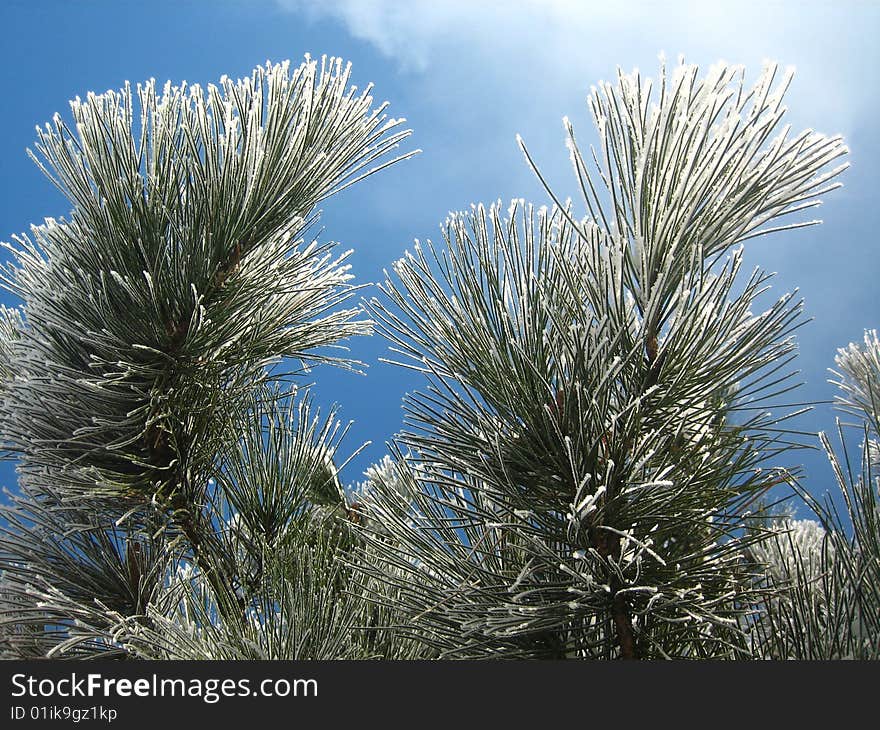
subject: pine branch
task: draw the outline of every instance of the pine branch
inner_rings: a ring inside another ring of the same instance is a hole
[[[331,246],[303,239],[317,218],[316,206],[330,195],[413,153],[392,154],[410,132],[373,102],[370,86],[359,92],[349,86],[350,68],[337,59],[307,59],[299,68],[268,64],[241,81],[223,77],[217,85],[156,85],[154,81],[72,101],[70,123],[58,115],[39,132],[32,158],[73,204],[68,220],[48,220],[6,247],[14,259],[0,272],[0,283],[23,300],[20,316],[4,309],[0,440],[18,459],[25,500],[65,505],[72,519],[99,533],[124,523],[139,535],[164,536],[197,565],[227,621],[243,622],[259,575],[244,581],[221,535],[210,481],[217,473],[217,457],[239,438],[240,417],[252,411],[254,394],[285,373],[269,368],[283,358],[352,366],[347,360],[326,354],[323,349],[370,330],[359,309],[343,306],[354,292],[344,255],[331,256]],[[52,605],[76,613],[93,634],[70,641],[46,637],[49,646],[98,646],[110,620],[75,591],[70,597],[53,593]],[[0,567],[12,575],[53,574],[49,568],[30,559],[36,527],[21,522],[10,534]],[[144,613],[144,606],[123,606],[109,582],[106,590],[93,595],[118,622]],[[130,577],[164,580],[162,570],[146,571],[133,556],[120,570]],[[10,584],[10,606],[31,602],[25,579]],[[75,563],[76,534],[56,548]],[[35,506],[35,522],[41,531],[49,519]],[[173,558],[156,554],[157,567]],[[38,611],[28,621],[37,627]]]
[[[775,70],[767,69],[751,92],[745,90],[739,69],[719,65],[699,80],[696,67],[681,65],[668,79],[662,66],[656,103],[650,103],[652,83],[635,74],[601,86],[589,98],[600,136],[591,171],[566,119],[569,151],[588,215],[581,219],[548,187],[554,208],[537,210],[516,200],[504,217],[500,204],[452,216],[446,223],[443,244],[419,243],[396,264],[370,310],[401,364],[423,373],[427,387],[405,398],[405,428],[397,438],[396,478],[376,481],[368,522],[385,528],[365,538],[383,562],[360,569],[398,589],[413,626],[445,656],[540,656],[552,645],[569,657],[742,656],[749,651],[739,620],[751,610],[752,581],[741,566],[747,510],[769,487],[759,465],[792,447],[779,397],[793,387],[788,370],[801,305],[788,295],[755,315],[770,278],[761,271],[741,277],[741,242],[778,228],[774,220],[813,205],[843,167],[827,168],[846,151],[840,140],[812,133],[770,135],[784,114],[780,101],[789,80],[771,91]],[[529,165],[544,179],[521,141]]]

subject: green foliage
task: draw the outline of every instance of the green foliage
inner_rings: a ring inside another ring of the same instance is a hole
[[[19,461],[20,489],[0,511],[0,652],[7,657],[166,659],[671,658],[877,658],[880,632],[880,520],[878,494],[880,347],[875,333],[838,353],[839,408],[859,421],[861,464],[851,465],[844,423],[839,455],[823,435],[847,513],[800,490],[792,458],[803,439],[787,427],[800,303],[790,295],[768,298],[770,274],[743,271],[743,241],[816,222],[787,218],[819,203],[845,165],[832,166],[846,151],[840,138],[779,128],[789,76],[777,83],[771,66],[747,89],[742,69],[718,65],[701,78],[694,66],[680,65],[655,85],[634,73],[595,88],[588,101],[599,133],[598,149],[585,156],[567,119],[564,126],[584,214],[547,187],[551,208],[514,200],[450,216],[440,245],[415,243],[367,306],[400,365],[422,373],[425,386],[405,398],[405,424],[385,457],[354,490],[341,482],[343,427],[334,408],[322,416],[293,376],[316,363],[357,367],[339,351],[348,337],[369,333],[373,324],[356,305],[345,255],[309,236],[321,200],[406,156],[389,155],[408,134],[365,92],[349,88],[349,70],[336,60],[265,66],[246,79],[202,87],[149,84],[72,101],[72,123],[58,116],[40,132],[34,158],[73,205],[68,219],[49,219],[12,243],[0,281],[23,305],[0,310],[0,445]],[[790,483],[815,512],[819,522],[793,520],[762,507],[770,488]]]
[[[842,515],[832,499],[821,500],[801,489],[800,494],[819,520],[778,526],[760,562],[770,567],[763,573],[768,596],[761,603],[753,631],[757,655],[773,658],[800,659],[880,659],[880,480],[877,443],[880,418],[880,346],[876,331],[865,332],[864,345],[852,344],[838,351],[835,383],[842,389],[837,402],[841,410],[859,419],[855,424],[837,423],[841,447],[836,450],[824,433],[819,438],[830,460],[845,509]],[[862,439],[859,449],[852,448],[847,437],[854,432]]]
[[[575,220],[571,205],[559,203],[549,211],[514,202],[504,218],[499,205],[454,216],[446,223],[443,248],[419,245],[396,265],[372,311],[406,365],[425,374],[427,388],[406,398],[407,428],[400,434],[398,467],[412,483],[407,491],[379,486],[372,520],[389,525],[393,540],[377,539],[373,545],[393,569],[406,571],[398,583],[419,585],[402,599],[414,626],[444,657],[740,657],[749,652],[740,624],[751,609],[753,584],[741,556],[755,535],[743,531],[751,504],[788,474],[758,468],[791,448],[780,397],[793,387],[788,369],[801,309],[788,294],[755,315],[770,277],[762,272],[742,274],[740,241],[809,222],[779,226],[777,219],[816,204],[840,169],[825,167],[846,151],[839,139],[808,133],[770,137],[783,112],[780,102],[788,80],[772,90],[772,67],[747,91],[738,70],[720,66],[698,81],[695,67],[681,66],[652,93],[651,83],[624,74],[589,97],[601,140],[591,173],[567,121],[568,144],[588,216]],[[386,570],[379,564],[365,568],[373,576]]]
[[[264,601],[261,555],[281,543],[317,502],[327,502],[327,461],[334,453],[337,426],[310,421],[307,406],[279,405],[271,383],[283,377],[277,361],[353,365],[327,348],[370,329],[355,307],[343,307],[354,291],[343,255],[307,237],[319,201],[398,159],[388,155],[408,134],[364,91],[349,88],[349,69],[338,60],[307,61],[293,71],[285,64],[256,69],[250,78],[206,87],[145,84],[71,102],[72,126],[58,116],[40,134],[34,158],[73,204],[69,219],[33,226],[31,237],[19,237],[0,280],[24,302],[18,313],[3,310],[3,396],[0,418],[3,445],[18,458],[21,495],[6,509],[0,557],[7,653],[14,655],[125,653],[114,625],[158,626],[157,606],[170,606],[163,586],[180,560],[190,561],[213,594],[214,618],[244,627],[253,601]],[[326,548],[304,555],[298,572],[313,577],[326,562]],[[318,617],[347,632],[346,612]],[[226,526],[234,517],[240,526],[236,550]],[[333,642],[322,639],[308,652],[332,651]],[[252,552],[243,562],[235,551]]]

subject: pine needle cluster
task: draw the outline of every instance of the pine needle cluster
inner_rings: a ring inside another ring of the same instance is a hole
[[[68,219],[49,219],[11,242],[0,282],[22,305],[0,311],[0,442],[18,462],[19,486],[3,509],[0,539],[0,646],[5,657],[290,659],[537,658],[876,658],[880,633],[880,540],[877,481],[880,428],[880,347],[875,333],[839,352],[835,377],[841,392],[840,449],[822,435],[846,507],[845,515],[799,488],[795,454],[806,442],[792,428],[796,330],[805,320],[795,295],[770,296],[771,274],[743,269],[743,246],[762,236],[814,224],[801,215],[836,186],[846,149],[841,138],[781,127],[790,75],[769,65],[750,87],[741,68],[719,64],[704,75],[682,62],[653,82],[634,72],[594,88],[588,100],[599,142],[586,152],[566,118],[563,128],[580,198],[572,202],[545,185],[549,202],[477,205],[446,220],[440,242],[416,242],[364,306],[357,306],[345,254],[311,236],[321,200],[414,153],[394,153],[409,132],[349,83],[350,70],[337,59],[307,60],[299,68],[267,64],[248,78],[206,87],[149,83],[72,101],[70,123],[59,116],[39,131],[33,158],[72,204]],[[336,411],[321,415],[296,375],[315,365],[358,366],[344,355],[344,342],[374,328],[391,343],[394,363],[420,372],[424,386],[405,397],[403,428],[360,486],[342,482],[344,428]],[[816,521],[797,520],[763,506],[785,484],[816,513]],[[527,164],[545,181],[522,139]]]

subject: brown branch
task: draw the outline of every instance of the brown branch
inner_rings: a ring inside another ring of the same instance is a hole
[[[620,650],[620,660],[633,660],[638,658],[632,624],[632,620],[626,600],[619,592],[623,585],[612,571],[609,580],[609,585],[612,595],[611,606],[613,620]],[[589,534],[591,541],[596,547],[597,551],[602,558],[618,560],[620,556],[620,544],[616,536],[610,534],[599,527],[590,527]]]
[[[612,613],[617,634],[621,653],[619,658],[622,660],[634,660],[637,658],[634,638],[630,614],[625,598],[617,592],[612,600]]]

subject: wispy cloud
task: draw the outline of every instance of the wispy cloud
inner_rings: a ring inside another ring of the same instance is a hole
[[[373,45],[380,53],[395,61],[404,72],[417,74],[463,64],[497,78],[516,76],[518,81],[542,86],[583,88],[586,81],[607,78],[618,63],[628,69],[637,65],[652,73],[660,50],[674,59],[681,52],[691,61],[706,65],[721,59],[746,64],[752,70],[766,58],[797,66],[800,74],[793,93],[822,100],[819,111],[836,108],[847,106],[847,122],[870,101],[861,91],[865,80],[841,62],[841,58],[864,57],[864,73],[876,75],[880,54],[871,31],[880,20],[880,7],[870,3],[760,2],[687,0],[617,4],[572,0],[407,0],[336,0],[276,0],[280,6],[315,21],[336,21],[353,37]],[[817,122],[814,108],[810,117]]]
[[[301,12],[311,19],[330,19],[342,23],[352,37],[371,43],[384,55],[397,61],[404,69],[420,71],[426,70],[432,55],[446,42],[461,38],[463,29],[460,23],[471,14],[485,15],[487,10],[497,12],[499,4],[494,2],[475,4],[457,0],[445,2],[430,2],[419,0],[404,3],[387,0],[341,0],[329,3],[318,0],[277,0],[280,6],[288,10]]]
[[[486,48],[511,47],[527,37],[543,39],[547,46],[544,50],[552,54],[571,51],[569,44],[578,35],[599,23],[606,25],[627,22],[619,11],[608,10],[608,6],[574,0],[481,0],[408,0],[339,0],[332,2],[317,0],[276,0],[282,8],[304,14],[312,20],[329,19],[343,24],[352,37],[371,43],[384,55],[395,60],[407,71],[424,71],[439,57],[446,58],[449,51],[455,48],[468,55]],[[566,48],[557,45],[564,35]]]

